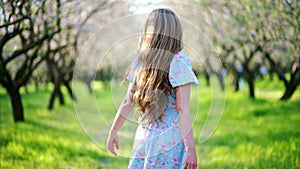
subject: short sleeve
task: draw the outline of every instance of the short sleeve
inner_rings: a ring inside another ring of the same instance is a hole
[[[189,57],[186,53],[181,51],[175,55],[170,65],[169,78],[170,84],[171,82],[172,87],[177,87],[186,84],[190,83],[195,85],[198,86],[199,84],[198,80],[194,72],[193,73],[191,62]]]
[[[136,72],[138,68],[138,64],[139,66],[138,61],[137,59],[133,61],[131,68],[131,70],[128,76],[127,75],[127,80],[128,80],[133,83],[135,83],[134,77]]]

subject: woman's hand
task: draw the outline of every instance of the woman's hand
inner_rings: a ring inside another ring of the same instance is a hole
[[[196,169],[197,167],[197,158],[195,148],[190,148],[192,149],[187,149],[185,156],[184,169]]]
[[[119,145],[118,132],[121,128],[124,122],[125,122],[132,111],[134,107],[134,105],[130,99],[131,92],[135,89],[135,84],[131,82],[128,88],[126,96],[125,96],[123,101],[118,110],[111,128],[107,141],[107,149],[112,153],[117,156],[117,152],[116,154],[114,147],[116,144],[116,148],[119,149]]]
[[[116,148],[119,149],[119,140],[117,131],[112,129],[111,131],[110,129],[110,131],[107,142],[107,149],[112,153],[115,155],[117,155],[117,154],[114,148],[114,145],[116,145]]]

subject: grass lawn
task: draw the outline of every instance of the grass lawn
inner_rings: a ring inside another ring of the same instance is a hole
[[[226,98],[225,107],[222,118],[213,136],[204,143],[199,143],[199,135],[210,109],[211,99],[211,89],[203,85],[198,88],[192,88],[191,110],[194,118],[194,132],[198,156],[199,168],[244,169],[293,169],[300,168],[300,89],[299,87],[291,100],[283,102],[278,101],[283,89],[282,83],[275,80],[271,82],[267,80],[256,80],[256,100],[248,98],[247,87],[235,94],[229,87],[226,91]],[[106,168],[123,169],[127,167],[129,157],[115,157],[96,144],[87,135],[82,128],[75,113],[74,106],[70,98],[66,95],[66,105],[60,107],[56,101],[54,110],[50,111],[46,109],[50,94],[50,87],[44,86],[39,91],[29,90],[29,93],[21,92],[25,111],[26,122],[14,124],[13,122],[9,98],[4,89],[0,87],[0,168],[26,169],[31,168],[52,168],[71,169],[76,168],[81,169]],[[112,93],[110,86],[98,82],[94,84],[96,100],[106,106],[100,107],[103,117],[110,118],[107,122],[111,122],[117,107],[111,106],[114,102],[117,106],[121,100],[113,100],[111,95],[117,95],[122,96],[125,90],[118,91],[117,86]],[[85,121],[92,120],[87,109]],[[195,105],[201,106],[196,117]],[[200,79],[200,83],[204,84],[204,80]],[[200,99],[197,98],[198,89]],[[107,138],[101,136],[102,140]]]

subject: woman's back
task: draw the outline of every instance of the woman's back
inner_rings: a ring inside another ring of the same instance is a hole
[[[150,126],[146,126],[140,123],[137,129],[130,162],[129,164],[129,168],[138,168],[142,166],[145,168],[153,168],[154,163],[156,167],[161,166],[159,167],[165,168],[178,166],[182,166],[183,158],[185,153],[184,149],[184,145],[182,141],[182,137],[179,126],[179,118],[178,113],[176,107],[176,103],[175,88],[181,85],[190,83],[198,85],[198,81],[192,69],[192,68],[189,56],[184,52],[180,50],[174,57],[171,63],[169,73],[169,80],[173,88],[170,94],[167,99],[167,105],[166,103],[165,113],[160,121],[158,118],[154,124],[153,122]],[[133,79],[136,67],[131,72],[128,77],[128,80],[134,83],[134,79]],[[138,67],[138,64],[134,65]]]

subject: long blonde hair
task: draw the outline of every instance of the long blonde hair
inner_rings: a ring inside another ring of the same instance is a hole
[[[139,67],[134,77],[136,85],[135,90],[132,92],[131,97],[137,107],[136,116],[139,122],[147,126],[149,126],[158,119],[161,121],[162,117],[165,113],[166,106],[168,97],[170,94],[172,87],[169,81],[169,68],[174,55],[182,49],[182,45],[181,41],[182,37],[182,28],[178,17],[169,9],[161,8],[153,10],[149,15],[142,33],[141,36],[138,48],[138,57]]]

